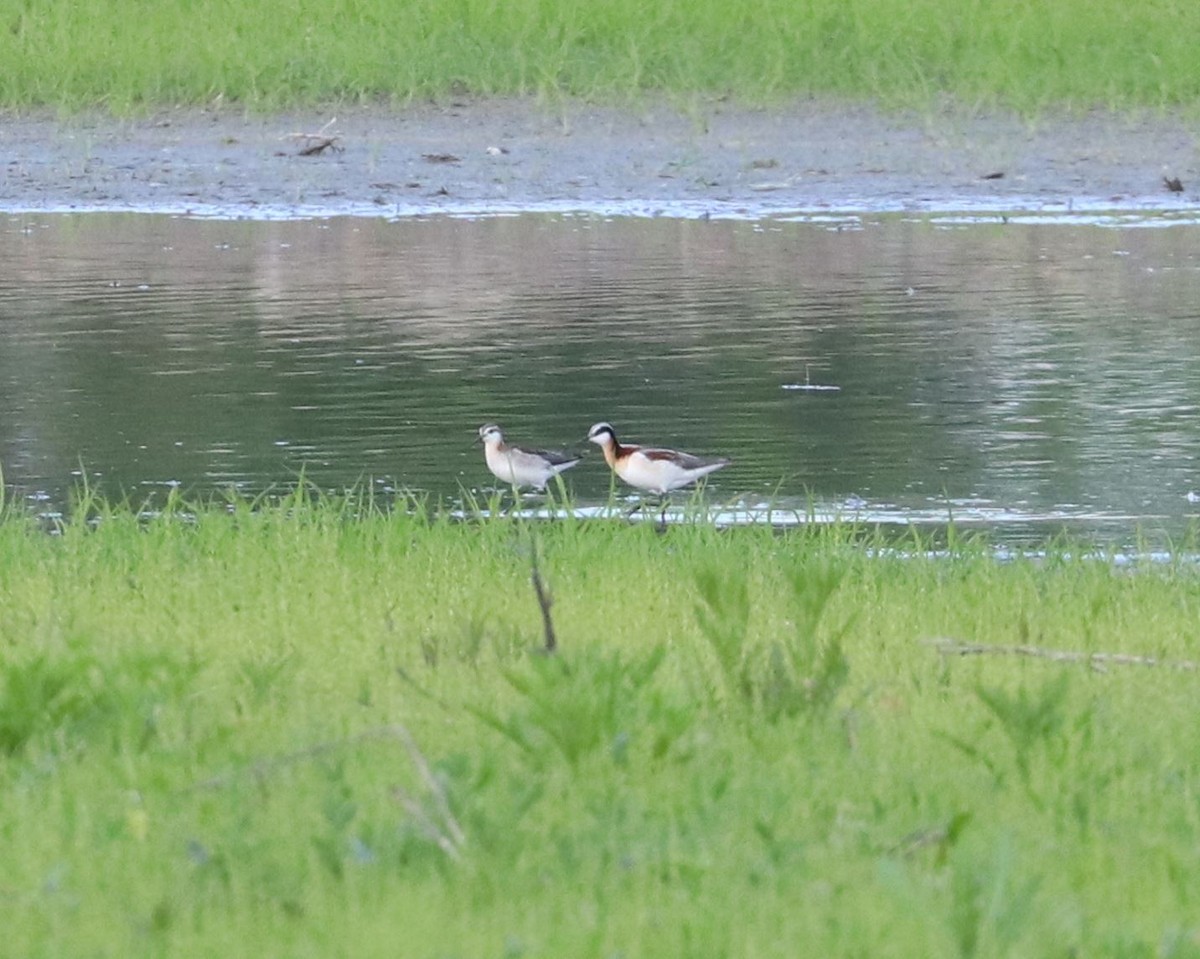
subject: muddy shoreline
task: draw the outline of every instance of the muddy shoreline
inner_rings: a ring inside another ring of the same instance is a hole
[[[391,216],[545,210],[713,217],[897,210],[982,213],[1124,211],[1186,213],[1200,209],[1200,124],[1181,116],[1104,114],[1025,119],[1004,114],[894,114],[855,104],[807,101],[765,110],[714,103],[690,112],[665,104],[618,108],[509,99],[396,108],[346,108],[259,117],[224,110],[172,109],[134,120],[98,116],[0,115],[0,210],[8,212],[67,211],[148,211],[252,218],[339,215]],[[334,139],[321,150],[320,141],[294,135],[311,133]],[[1165,180],[1178,180],[1183,191],[1169,191]]]

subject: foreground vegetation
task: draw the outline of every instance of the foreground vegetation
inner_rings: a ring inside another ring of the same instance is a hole
[[[0,521],[0,918],[7,955],[506,956],[1179,956],[1200,954],[1194,899],[1199,883],[1197,674],[1162,664],[1195,655],[1200,582],[1190,566],[1130,571],[1057,552],[1046,560],[999,563],[985,549],[962,545],[951,559],[881,545],[859,531],[835,527],[787,533],[570,521],[529,527],[507,520],[469,522],[300,497],[271,507],[170,508],[153,521],[91,502],[52,536],[12,513]],[[949,658],[924,641],[939,638],[1157,657],[1158,665],[1084,665],[998,655]],[[530,572],[534,539],[560,648],[548,656]]]
[[[1004,104],[1031,111],[1050,106],[1194,106],[1200,97],[1199,6],[1170,0],[1076,0],[957,3],[952,0],[661,0],[651,5],[631,0],[518,0],[501,4],[488,0],[263,0],[255,3],[209,0],[132,4],[119,0],[27,0],[8,12],[0,30],[0,105],[106,106],[122,112],[146,105],[237,103],[263,108],[344,100],[399,101],[454,93],[625,98],[649,91],[682,97],[731,94],[752,101],[807,95],[833,95],[923,106],[945,93],[970,106]]]

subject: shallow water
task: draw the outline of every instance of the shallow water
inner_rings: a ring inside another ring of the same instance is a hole
[[[0,454],[9,495],[58,508],[83,468],[101,491],[141,502],[176,484],[191,494],[292,485],[301,471],[322,488],[341,489],[361,481],[449,498],[493,485],[473,440],[479,423],[495,419],[515,442],[588,447],[592,455],[567,476],[582,504],[598,503],[609,495],[608,471],[583,434],[604,418],[625,438],[732,456],[735,464],[711,478],[709,494],[742,510],[762,503],[896,524],[956,521],[992,529],[1001,539],[1035,539],[1063,527],[1112,543],[1181,536],[1200,511],[1200,253],[1200,226],[1177,223],[1146,230],[1155,220],[1017,221],[883,215],[745,221],[552,215],[277,221],[211,220],[136,214],[6,216],[0,223]]]

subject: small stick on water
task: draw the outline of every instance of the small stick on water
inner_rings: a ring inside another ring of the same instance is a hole
[[[956,655],[960,656],[975,655],[1013,655],[1044,659],[1055,662],[1084,663],[1101,670],[1108,665],[1124,665],[1156,667],[1186,671],[1200,670],[1200,663],[1188,660],[1165,660],[1147,656],[1102,652],[1085,652],[1058,650],[1028,645],[997,645],[964,643],[949,639],[932,639],[925,642],[935,647],[942,656]]]
[[[298,152],[300,156],[311,156],[319,154],[329,147],[339,152],[343,149],[338,145],[339,135],[327,133],[329,129],[336,121],[336,116],[327,122],[317,133],[294,133],[289,136],[295,140],[303,140],[304,144]]]
[[[544,635],[544,652],[552,654],[557,650],[557,642],[551,615],[552,600],[541,577],[538,563],[537,540],[531,537],[531,579],[539,604],[543,621]]]

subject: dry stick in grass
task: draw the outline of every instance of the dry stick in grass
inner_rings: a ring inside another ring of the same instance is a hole
[[[400,737],[401,726],[389,725],[370,729],[346,738],[321,742],[292,752],[264,758],[236,770],[194,783],[183,790],[186,792],[222,788],[244,775],[249,775],[261,780],[273,772],[362,742]]]
[[[452,859],[458,862],[462,857],[462,850],[466,843],[466,834],[451,810],[444,788],[435,775],[427,759],[417,746],[411,735],[404,726],[396,726],[397,731],[408,752],[413,764],[433,799],[437,815],[436,819],[408,792],[398,787],[394,791],[394,796],[434,842]]]
[[[541,577],[538,563],[537,542],[535,538],[531,537],[531,579],[541,611],[544,631],[544,652],[553,654],[558,647],[551,616],[552,600]]]
[[[990,654],[1022,656],[1069,663],[1086,663],[1094,669],[1103,669],[1108,665],[1127,665],[1157,667],[1186,671],[1200,670],[1200,663],[1186,660],[1164,660],[1153,657],[1128,654],[1097,652],[1093,653],[1050,649],[1028,645],[997,645],[964,643],[949,639],[932,639],[925,641],[936,648],[941,655],[985,655]]]
[[[404,746],[412,763],[433,801],[433,815],[428,811],[416,797],[398,786],[392,794],[428,837],[452,859],[460,861],[467,836],[452,811],[444,788],[435,775],[431,766],[406,727],[398,723],[366,730],[351,737],[318,743],[297,751],[261,760],[241,769],[193,784],[187,791],[222,788],[244,774],[250,774],[261,780],[270,773],[362,742],[381,739],[399,739]]]

